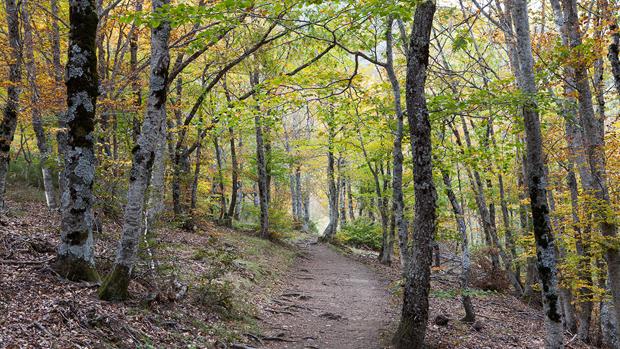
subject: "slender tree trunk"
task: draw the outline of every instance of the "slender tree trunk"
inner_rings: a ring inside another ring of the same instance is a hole
[[[394,224],[396,228],[399,241],[400,260],[402,269],[406,271],[408,262],[408,254],[406,253],[408,244],[408,236],[407,223],[404,217],[403,173],[403,162],[404,160],[402,150],[403,128],[403,121],[404,117],[401,102],[401,92],[400,85],[393,66],[393,40],[392,29],[393,19],[389,18],[386,31],[386,70],[392,89],[394,108],[397,122],[396,131],[394,136],[393,153],[392,202],[392,208],[394,220]]]
[[[577,164],[584,192],[592,192],[592,177],[583,146],[583,136],[578,124],[577,98],[573,97],[577,94],[576,89],[575,72],[572,67],[567,66],[563,69],[565,74],[563,87],[566,98],[562,105],[562,113],[565,120],[565,134],[569,152],[568,157],[569,167],[567,180],[571,196],[572,215],[576,247],[576,251],[580,258],[578,275],[584,285],[579,290],[580,303],[578,335],[581,340],[588,342],[591,316],[593,305],[591,298],[592,289],[591,260],[589,244],[591,229],[590,225],[581,228],[578,212],[578,189],[573,167]],[[570,41],[561,5],[559,0],[550,0],[554,13],[556,28],[561,35],[563,45],[568,46]]]
[[[345,161],[341,158],[339,162],[338,169],[338,190],[339,200],[338,198],[339,206],[339,212],[340,226],[343,227],[347,224],[346,216],[346,204],[345,200],[346,196],[346,184],[345,177],[343,173],[343,168],[345,165]]]
[[[22,0],[22,19],[24,31],[25,63],[31,94],[30,96],[32,125],[34,130],[40,155],[40,164],[42,171],[42,175],[45,195],[48,208],[54,210],[58,208],[56,193],[53,182],[53,174],[48,162],[51,152],[48,144],[46,135],[41,117],[41,112],[39,104],[39,91],[37,83],[37,69],[34,54],[34,47],[30,14],[29,4],[27,0]]]
[[[303,201],[303,228],[302,226],[303,231],[308,232],[309,232],[310,228],[310,197],[309,193],[306,191],[302,193]]]
[[[465,312],[465,316],[461,321],[468,322],[475,322],[475,313],[469,292],[470,259],[468,241],[466,224],[465,223],[463,210],[457,199],[452,188],[450,176],[448,172],[442,169],[442,175],[443,181],[446,187],[446,193],[453,209],[457,225],[457,228],[461,236],[462,260],[462,271],[460,276],[462,301]]]
[[[217,172],[218,180],[217,178],[218,191],[218,195],[220,199],[220,209],[219,220],[220,222],[224,221],[226,214],[227,210],[226,203],[225,189],[223,169],[224,160],[223,159],[222,149],[219,144],[219,137],[216,135],[214,138],[214,143],[216,158]]]
[[[579,102],[580,127],[583,131],[583,139],[587,157],[592,176],[591,193],[596,200],[594,212],[599,222],[602,234],[607,238],[615,238],[617,234],[617,227],[611,214],[609,191],[607,181],[604,145],[605,147],[604,132],[604,113],[596,117],[594,112],[587,68],[586,64],[578,59],[571,65],[575,75],[575,87],[578,93],[577,97]],[[608,278],[614,304],[616,318],[620,318],[620,248],[609,243],[604,251],[608,266]],[[568,35],[570,48],[576,49],[581,46],[581,32],[579,23],[576,0],[562,0],[562,8],[564,15],[565,30]],[[620,335],[620,327],[615,330]]]
[[[239,176],[239,164],[238,164],[236,148],[234,130],[232,127],[229,127],[230,146],[231,158],[231,198],[226,219],[225,218],[225,222],[227,226],[232,226],[232,219],[234,218],[238,220],[238,216],[235,215],[235,211],[237,206],[238,193],[240,189]]]
[[[338,195],[335,176],[334,140],[335,136],[335,132],[332,124],[328,121],[328,141],[327,164],[328,195],[329,209],[329,222],[323,233],[322,239],[328,241],[332,240],[336,233],[338,221]]]
[[[70,25],[68,57],[66,70],[67,108],[66,122],[68,127],[67,140],[67,148],[65,154],[65,179],[66,187],[61,199],[61,242],[58,249],[57,260],[54,267],[60,275],[71,280],[98,281],[99,277],[95,268],[93,232],[94,217],[93,212],[94,197],[92,191],[95,171],[94,135],[98,82],[96,66],[97,62],[95,47],[96,30],[98,21],[94,0],[77,0],[70,3]]]
[[[159,143],[163,139],[162,135],[165,131],[168,72],[170,59],[169,54],[168,41],[170,33],[170,23],[164,19],[158,26],[151,29],[151,67],[147,107],[147,111],[137,143],[133,150],[132,166],[127,195],[127,202],[124,212],[122,233],[113,270],[99,290],[99,298],[107,300],[124,300],[129,296],[128,287],[138,250],[142,227],[142,220],[144,216],[144,204],[156,151]],[[152,0],[152,10],[155,14],[163,6],[169,5],[169,0]]]
[[[198,186],[200,177],[201,165],[201,158],[202,144],[203,143],[199,142],[197,148],[196,146],[195,165],[193,179],[191,189],[190,204],[190,208],[192,212],[196,209],[197,205]]]
[[[260,114],[260,110],[258,107],[254,115],[256,139],[257,167],[258,178],[257,182],[258,186],[260,210],[260,236],[267,239],[270,235],[269,230],[269,183],[265,145],[263,133],[264,129]],[[258,72],[253,72],[250,77],[252,86],[259,84],[259,77]]]
[[[394,341],[398,349],[423,349],[428,317],[428,300],[430,285],[431,245],[436,226],[436,204],[437,196],[432,173],[432,154],[431,127],[424,93],[427,69],[429,58],[430,35],[436,6],[433,1],[424,1],[416,6],[407,59],[407,74],[406,101],[414,165],[414,175],[415,209],[412,238],[414,242],[409,257],[411,262],[405,277],[404,295],[401,319]]]
[[[139,30],[137,25],[134,21],[131,26],[129,39],[130,55],[131,85],[134,98],[134,105],[135,109],[132,121],[132,134],[133,142],[136,143],[140,132],[140,127],[141,123],[139,110],[142,104],[142,93],[139,76],[138,61],[138,48]],[[138,12],[142,11],[143,5],[143,0],[136,0],[134,10]]]
[[[63,85],[64,85],[63,70],[60,57],[60,32],[58,22],[59,14],[57,0],[50,0],[51,22],[52,31],[51,32],[52,58],[52,62],[54,73],[55,90],[56,94],[62,96]],[[66,127],[65,112],[59,112],[57,117],[58,131],[56,135],[58,155],[57,159],[59,170],[58,177],[60,197],[61,199],[66,187],[65,181],[66,177],[64,171],[64,156],[67,146],[67,132]],[[60,105],[64,102],[61,97],[54,101]]]
[[[21,82],[21,42],[19,30],[19,10],[15,0],[5,0],[6,14],[8,29],[7,33],[10,48],[9,79],[9,85],[7,88],[7,100],[0,125],[0,211],[6,210],[5,194],[7,185],[6,180],[9,167],[10,157],[10,149],[13,139],[17,123],[17,119],[19,108],[19,97],[21,90],[20,86]]]
[[[537,248],[538,270],[543,290],[543,304],[547,333],[546,348],[563,348],[563,333],[557,291],[558,286],[557,275],[557,266],[555,244],[549,217],[549,207],[547,202],[546,183],[542,150],[542,137],[538,112],[535,98],[537,91],[534,75],[532,50],[531,45],[527,4],[526,0],[514,0],[512,12],[516,33],[519,61],[523,78],[523,83],[521,87],[526,99],[523,106],[523,113],[526,137],[527,161],[527,179],[534,225],[534,234]]]
[[[295,181],[295,191],[296,195],[295,200],[296,212],[297,210],[298,218],[297,216],[298,221],[303,223],[304,218],[303,215],[303,206],[302,202],[303,200],[302,196],[303,196],[301,184],[301,169],[299,165],[295,168],[294,183]]]
[[[181,133],[177,132],[177,139],[173,148],[173,163],[172,190],[173,208],[174,214],[178,216],[183,214],[185,210],[185,206],[182,201],[182,186],[185,180],[189,170],[189,154],[186,153],[187,148],[184,144]],[[176,126],[180,128],[183,127],[181,104],[181,100],[183,91],[183,82],[180,77],[176,79],[176,84],[175,88],[176,92],[176,108],[175,112]]]
[[[347,198],[348,208],[349,218],[352,223],[355,219],[355,216],[353,198],[351,182],[351,178],[349,177],[348,177],[346,182]]]
[[[618,95],[620,95],[620,59],[619,55],[620,51],[620,34],[616,12],[617,8],[614,6],[610,10],[608,0],[601,0],[601,7],[603,18],[608,22],[608,29],[611,37],[611,41],[608,47],[608,52],[607,57],[610,64],[615,88]]]

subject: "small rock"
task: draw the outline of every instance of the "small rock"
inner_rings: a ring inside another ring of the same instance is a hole
[[[479,321],[475,321],[472,325],[472,328],[477,331],[479,332],[480,331],[484,328],[483,324]]]
[[[439,326],[446,326],[449,322],[450,320],[451,319],[446,316],[442,315],[438,315],[434,320],[434,324],[438,325]]]
[[[338,321],[343,319],[344,318],[340,315],[329,312],[327,312],[322,314],[321,313],[320,317],[330,320]]]

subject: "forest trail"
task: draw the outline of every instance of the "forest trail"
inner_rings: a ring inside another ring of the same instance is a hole
[[[322,349],[335,348],[365,348],[372,349],[385,347],[386,340],[384,330],[389,326],[395,310],[389,303],[390,297],[387,280],[364,264],[343,255],[326,244],[305,241],[301,246],[303,253],[291,271],[282,291],[263,309],[262,324],[264,334],[263,347],[276,349],[285,348],[318,348]]]

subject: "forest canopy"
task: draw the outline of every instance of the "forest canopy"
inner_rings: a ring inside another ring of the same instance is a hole
[[[195,237],[226,229],[250,232],[253,244],[310,239],[371,254],[377,263],[396,270],[400,312],[390,337],[395,348],[422,348],[426,343],[434,289],[433,276],[445,272],[442,260],[455,264],[454,296],[463,306],[459,321],[476,328],[478,292],[495,291],[536,307],[546,348],[562,348],[571,343],[595,347],[620,348],[620,245],[617,214],[620,208],[620,121],[619,3],[614,0],[383,1],[251,0],[82,0],[60,1],[4,0],[0,13],[2,54],[0,95],[3,105],[0,134],[0,223],[16,219],[22,200],[44,203],[51,217],[49,269],[63,281],[94,283],[101,301],[125,302],[141,297],[135,286],[144,273],[174,278],[157,251],[171,229]],[[5,245],[0,251],[3,279],[26,263],[14,255],[16,232],[0,224]],[[171,266],[188,256],[171,252]],[[209,266],[232,264],[216,258]],[[209,283],[227,273],[209,274]]]

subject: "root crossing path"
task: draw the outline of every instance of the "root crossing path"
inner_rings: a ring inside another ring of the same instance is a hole
[[[262,322],[263,334],[261,341],[262,348],[355,349],[371,349],[386,348],[385,343],[389,341],[387,329],[395,315],[395,310],[390,304],[391,295],[388,291],[388,281],[362,263],[342,255],[326,244],[311,242],[304,242],[301,247],[304,252],[291,271],[281,294],[276,295],[264,309]]]

